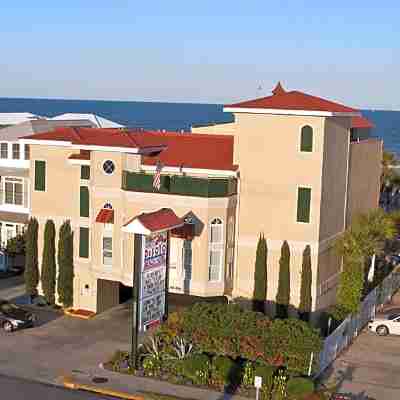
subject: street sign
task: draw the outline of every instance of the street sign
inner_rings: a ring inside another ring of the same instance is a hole
[[[262,377],[258,376],[255,376],[254,383],[255,388],[256,388],[260,389],[262,386]]]

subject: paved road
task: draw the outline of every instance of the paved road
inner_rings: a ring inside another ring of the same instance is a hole
[[[8,400],[6,399],[15,400],[42,400],[46,399],[69,400],[114,400],[114,398],[102,396],[82,391],[76,391],[63,388],[15,378],[11,378],[3,376],[0,376],[1,399]]]
[[[358,337],[348,351],[336,360],[334,364],[334,373],[341,384],[341,391],[367,395],[375,399],[396,400],[400,399],[400,336],[394,336],[380,337],[372,333],[365,331]]]

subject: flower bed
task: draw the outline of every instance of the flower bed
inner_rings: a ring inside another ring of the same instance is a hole
[[[119,353],[105,366],[114,370],[165,380],[171,383],[195,385],[243,395],[254,396],[254,376],[263,377],[263,385],[261,391],[263,399],[281,398],[300,399],[314,391],[314,385],[310,379],[302,377],[307,374],[310,366],[311,353],[318,354],[321,346],[321,339],[317,331],[304,322],[295,319],[279,320],[270,320],[262,314],[243,310],[237,305],[199,303],[190,308],[178,313],[172,313],[167,321],[149,335],[140,350],[139,359],[139,370],[133,371],[130,367],[128,353]]]

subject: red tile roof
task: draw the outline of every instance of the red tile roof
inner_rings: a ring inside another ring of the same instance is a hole
[[[123,225],[126,226],[135,220],[138,219],[143,226],[152,232],[156,232],[169,229],[178,227],[183,225],[184,221],[176,215],[172,209],[167,208],[163,208],[157,211],[148,213],[143,213],[133,218]]]
[[[114,223],[114,210],[110,209],[101,209],[96,218],[96,222],[103,223]]]
[[[143,156],[143,165],[155,165],[158,158],[166,166],[190,168],[221,170],[234,170],[238,168],[233,165],[233,153],[234,137],[227,135],[215,135],[184,133],[129,130],[97,128],[81,128],[61,127],[49,132],[22,137],[28,139],[49,141],[66,141],[76,145],[86,145],[127,148],[137,148],[141,149],[154,148],[162,150],[161,154],[155,151],[154,156]],[[81,159],[76,154],[69,157]]]
[[[338,113],[351,113],[358,112],[358,110],[325,99],[310,95],[297,91],[285,91],[279,82],[275,89],[273,91],[273,95],[266,97],[237,103],[224,106],[226,107],[245,108],[276,109],[283,110],[310,111],[314,111]]]
[[[233,163],[234,137],[229,135],[219,135],[188,133],[159,133],[158,135],[167,146],[167,149],[163,150],[158,156],[142,156],[142,164],[147,165],[156,165],[158,158],[164,166],[200,169],[225,170],[236,170],[237,168]]]
[[[352,128],[365,129],[371,129],[375,127],[375,125],[370,121],[367,118],[360,116],[356,117],[352,117],[351,122],[351,126]]]
[[[22,139],[53,141],[65,141],[77,145],[86,145],[110,147],[143,148],[163,146],[163,145],[157,132],[144,132],[136,130],[130,130],[102,128],[69,127],[60,127],[49,132],[36,134],[22,137]]]

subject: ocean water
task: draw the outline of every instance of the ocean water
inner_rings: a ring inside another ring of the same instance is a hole
[[[175,131],[189,131],[191,125],[227,122],[233,121],[233,115],[229,113],[223,113],[223,105],[215,104],[163,103],[159,102],[115,101],[79,100],[37,99],[8,98],[0,98],[0,112],[27,112],[50,117],[64,113],[93,113],[103,117],[130,127],[137,127],[147,129],[163,129]],[[395,152],[400,155],[400,111],[388,111],[364,110],[363,114],[375,124],[372,135],[383,139],[387,150]]]

